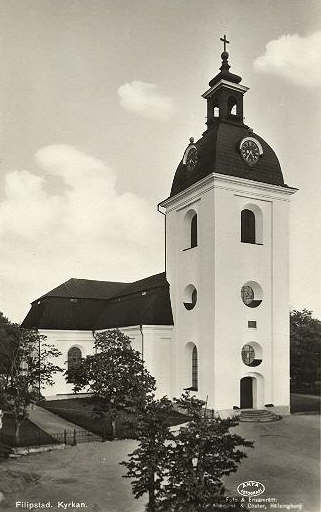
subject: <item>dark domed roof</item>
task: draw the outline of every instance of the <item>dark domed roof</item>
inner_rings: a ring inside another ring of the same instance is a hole
[[[222,120],[216,120],[212,125],[195,144],[198,155],[198,162],[193,170],[189,170],[182,160],[177,168],[173,182],[170,196],[173,196],[189,187],[203,178],[214,172],[260,182],[281,186],[285,186],[282,173],[278,159],[272,148],[258,135],[249,131],[249,128],[245,125]],[[248,136],[255,137],[262,144],[263,154],[255,165],[251,167],[243,160],[240,154],[239,147],[241,140]]]

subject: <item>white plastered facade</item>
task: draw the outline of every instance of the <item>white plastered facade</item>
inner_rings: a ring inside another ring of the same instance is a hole
[[[173,390],[175,395],[179,395],[183,388],[191,386],[191,362],[188,355],[191,343],[197,346],[198,354],[198,396],[207,401],[208,407],[228,413],[241,406],[240,395],[240,380],[245,377],[251,377],[254,409],[273,404],[275,410],[289,412],[289,329],[288,266],[289,262],[288,245],[289,230],[288,221],[289,197],[296,189],[266,184],[217,173],[213,173],[177,195],[164,201],[161,205],[166,214],[167,279],[169,283],[174,322],[174,360]],[[243,209],[251,209],[256,215],[256,243],[241,243],[241,213]],[[257,308],[248,308],[241,299],[241,287],[249,281],[258,283],[264,293],[262,302]],[[242,361],[241,352],[244,345],[251,343],[259,349],[263,361],[256,367],[249,367]],[[198,242],[196,247],[189,248],[187,243],[189,223],[185,221],[191,217],[191,211],[197,214]],[[197,288],[197,303],[191,311],[184,308],[184,291],[189,284]],[[256,328],[248,328],[248,321],[256,321]]]
[[[160,397],[170,393],[173,386],[171,381],[173,374],[173,326],[138,325],[119,329],[129,337],[133,348],[141,353],[146,365],[146,367],[156,380],[157,386],[157,396]],[[73,346],[81,349],[82,358],[94,353],[94,339],[92,331],[54,330],[40,330],[39,333],[47,337],[46,341],[54,346],[60,351],[61,355],[54,362],[65,371],[67,370],[68,352]],[[73,394],[73,385],[67,382],[63,372],[54,375],[54,385],[44,389],[43,394],[48,398],[70,398]]]

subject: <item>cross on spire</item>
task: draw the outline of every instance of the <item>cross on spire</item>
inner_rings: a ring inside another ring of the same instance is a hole
[[[224,52],[226,52],[226,44],[228,44],[231,42],[226,39],[226,37],[225,33],[223,38],[220,38],[220,41],[222,41],[224,45]]]

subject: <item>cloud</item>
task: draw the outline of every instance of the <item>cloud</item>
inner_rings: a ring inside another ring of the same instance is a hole
[[[317,87],[321,85],[321,54],[320,50],[321,44],[321,30],[305,37],[294,34],[282,35],[279,39],[268,42],[265,49],[265,53],[254,61],[254,67],[258,72],[269,73],[283,77],[296,84],[308,87]]]
[[[161,270],[162,260],[162,250],[161,221],[154,212],[154,207],[145,200],[129,192],[119,193],[116,188],[116,176],[112,169],[100,160],[79,151],[73,147],[64,145],[52,145],[40,149],[34,157],[42,175],[25,170],[8,172],[4,178],[5,197],[0,203],[0,298],[1,308],[13,320],[21,320],[28,309],[28,302],[71,277],[108,280],[134,280],[146,274]],[[48,175],[59,176],[64,185],[61,194],[49,194],[46,179]]]
[[[153,119],[163,121],[170,119],[174,111],[172,99],[159,93],[155,84],[138,81],[132,81],[134,82],[124,84],[119,87],[118,92],[121,106],[126,110],[136,113],[147,119]]]

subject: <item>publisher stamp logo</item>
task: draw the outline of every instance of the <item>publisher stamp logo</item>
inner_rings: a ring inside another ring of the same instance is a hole
[[[242,483],[238,485],[237,490],[238,493],[243,496],[258,496],[263,493],[264,493],[265,489],[265,487],[262,483],[255,481],[248,481]]]

